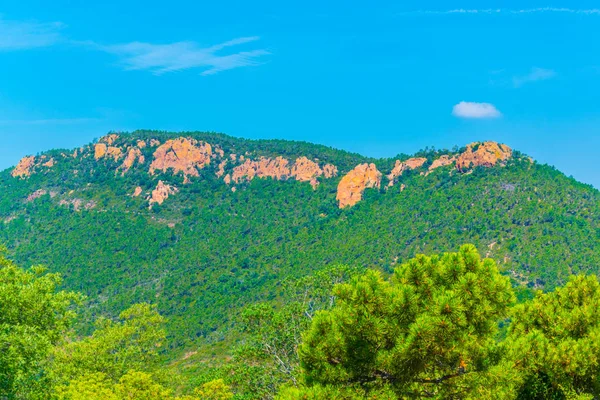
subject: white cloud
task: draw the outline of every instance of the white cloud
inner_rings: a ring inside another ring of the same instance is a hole
[[[47,23],[27,22],[5,20],[0,17],[0,51],[9,51],[26,49],[50,46],[58,42],[61,38],[60,32],[64,25],[58,22]]]
[[[549,13],[579,14],[581,15],[600,15],[600,9],[576,9],[568,8],[546,7],[538,7],[540,8],[520,9],[460,9],[438,10],[423,10],[401,13],[400,15],[431,14],[436,14],[440,15],[449,14],[503,14],[509,15],[520,14]]]
[[[553,70],[534,67],[530,71],[529,73],[523,76],[517,76],[513,77],[513,83],[516,88],[520,87],[528,83],[545,80],[551,79],[556,76],[556,72]]]
[[[0,120],[0,125],[68,125],[81,124],[100,121],[100,119],[96,118],[63,118],[65,119],[57,118],[51,118],[49,119],[31,119],[9,120]]]
[[[189,69],[204,69],[200,75],[210,75],[223,71],[241,67],[259,65],[258,57],[270,54],[267,50],[259,49],[244,51],[240,51],[222,55],[218,53],[228,48],[257,41],[259,37],[242,37],[212,46],[203,48],[194,42],[179,42],[168,44],[156,44],[137,42],[116,45],[102,46],[96,46],[106,52],[119,56],[125,69],[130,70],[146,70],[156,75]]]
[[[457,117],[461,118],[476,119],[500,118],[502,115],[500,112],[493,104],[487,103],[469,102],[461,101],[460,103],[456,104],[453,108],[452,114]]]

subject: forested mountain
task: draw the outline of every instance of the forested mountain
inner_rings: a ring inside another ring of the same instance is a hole
[[[390,159],[375,159],[309,143],[274,140],[246,140],[215,133],[138,131],[131,133],[112,133],[82,148],[54,150],[25,158],[15,167],[0,173],[0,242],[8,247],[8,255],[20,265],[44,265],[63,276],[65,288],[86,294],[86,313],[79,326],[82,333],[91,332],[91,322],[101,315],[114,316],[136,302],[154,303],[167,320],[169,358],[179,358],[184,351],[211,348],[218,357],[229,352],[218,345],[235,341],[239,331],[240,313],[247,305],[260,301],[284,302],[288,297],[281,284],[304,277],[333,265],[344,264],[361,269],[372,267],[385,275],[416,254],[456,250],[463,243],[474,243],[480,253],[496,260],[501,270],[523,296],[531,288],[550,290],[565,284],[571,274],[596,273],[600,260],[600,192],[503,145],[488,141],[450,150],[427,149],[411,156],[402,154]]]

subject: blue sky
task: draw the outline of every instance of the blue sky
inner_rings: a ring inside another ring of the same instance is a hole
[[[163,1],[5,0],[0,9],[0,169],[15,164],[20,157],[50,148],[79,146],[111,130],[155,129],[172,130],[212,130],[249,138],[279,138],[312,141],[374,156],[389,156],[416,151],[426,146],[450,147],[478,140],[495,140],[503,142],[600,189],[600,40],[600,4],[596,2],[500,1],[374,1],[301,1]]]

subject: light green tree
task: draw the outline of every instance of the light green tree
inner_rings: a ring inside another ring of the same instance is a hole
[[[212,381],[211,381],[204,384],[199,388],[195,391],[199,398],[205,400],[229,400],[233,398],[233,394],[229,386],[224,383],[223,379],[217,379]]]
[[[98,321],[97,328],[91,336],[85,337],[80,340],[68,341],[61,346],[57,347],[53,353],[53,373],[57,382],[64,383],[87,374],[102,373],[111,381],[116,382],[129,371],[152,372],[156,370],[161,360],[159,352],[165,341],[164,318],[157,312],[156,308],[148,304],[137,304],[119,314],[119,322],[104,318]]]
[[[600,397],[600,284],[595,276],[575,276],[565,286],[549,293],[538,292],[534,300],[517,306],[514,310],[506,345],[511,368],[519,372],[518,376],[520,385],[515,391],[520,399],[590,399]]]
[[[19,268],[5,257],[5,248],[0,248],[0,398],[17,399],[26,399],[47,398],[47,388],[45,378],[45,369],[47,357],[53,345],[58,342],[74,318],[74,314],[70,309],[71,305],[81,300],[81,296],[69,292],[59,291],[61,280],[58,274],[48,274],[43,267],[34,267],[26,271]]]
[[[358,387],[367,391],[392,390],[398,397],[449,398],[466,397],[472,387],[496,364],[497,357],[495,337],[499,322],[506,317],[514,297],[508,278],[501,276],[493,259],[482,260],[474,246],[465,244],[458,252],[429,257],[420,255],[397,268],[391,279],[385,279],[380,272],[370,271],[346,284],[336,286],[333,293],[338,297],[332,310],[317,312],[309,330],[304,334],[299,353],[307,385],[318,385],[341,388]]]

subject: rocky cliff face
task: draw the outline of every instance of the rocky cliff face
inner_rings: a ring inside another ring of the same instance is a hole
[[[27,177],[31,176],[33,166],[35,165],[35,156],[29,156],[21,159],[17,166],[13,170],[11,174],[14,177]]]
[[[387,177],[389,180],[388,187],[393,186],[396,178],[400,177],[405,171],[420,168],[428,160],[425,158],[411,158],[403,162],[397,159],[395,165],[391,172]]]
[[[216,143],[209,143],[188,137],[181,137],[167,140],[162,143],[157,139],[131,140],[113,133],[100,139],[98,143],[80,148],[69,154],[42,155],[37,157],[31,156],[23,158],[11,173],[13,177],[24,179],[37,172],[48,171],[57,164],[93,157],[96,161],[114,165],[115,172],[124,175],[135,168],[137,172],[155,175],[157,171],[183,176],[183,183],[190,183],[191,176],[201,178],[201,171],[211,164],[216,166],[209,170],[235,191],[245,182],[258,178],[269,178],[277,180],[293,179],[302,182],[308,182],[315,190],[321,179],[333,179],[339,174],[336,165],[319,163],[318,159],[310,159],[304,155],[292,160],[280,156],[272,157],[256,156],[248,152],[243,154],[227,153]],[[406,171],[422,168],[421,175],[425,176],[437,169],[454,165],[448,172],[466,172],[477,166],[491,167],[504,164],[512,155],[512,151],[508,146],[494,142],[470,143],[462,153],[440,155],[425,169],[428,159],[423,157],[414,157],[403,161],[397,160],[388,175],[388,187],[395,185]],[[339,181],[336,197],[340,208],[351,207],[361,200],[366,188],[380,188],[382,175],[374,164],[357,165]],[[150,205],[161,204],[170,196],[178,192],[176,188],[160,180],[147,199]],[[131,186],[131,197],[139,197],[144,191],[149,192],[149,187]],[[78,174],[78,168],[74,165],[73,173]],[[405,189],[406,185],[402,183],[401,188]]]
[[[438,168],[447,166],[452,164],[456,162],[457,156],[442,155],[441,157],[433,161],[429,169],[430,172]]]
[[[244,163],[234,168],[231,178],[235,183],[240,183],[244,181],[249,181],[255,178],[272,178],[278,180],[285,180],[290,174],[289,161],[282,157],[270,158],[262,157],[258,160],[245,159]]]
[[[130,148],[122,164],[119,168],[123,171],[123,175],[132,168],[136,161],[140,164],[145,164],[145,158],[142,153],[138,142],[138,147],[134,147]]]
[[[157,204],[161,205],[171,195],[175,194],[179,191],[176,187],[166,184],[160,179],[155,189],[153,190],[149,199],[150,209],[153,204]]]
[[[120,159],[123,155],[123,151],[120,147],[112,146],[119,137],[118,135],[114,134],[110,134],[100,139],[98,143],[94,147],[94,158],[97,160],[110,157],[116,161]]]
[[[379,188],[381,185],[381,179],[382,175],[373,163],[369,164],[364,163],[359,165],[342,178],[338,186],[336,199],[338,200],[340,208],[344,208],[349,206],[353,206],[361,200],[364,190],[368,188]]]
[[[258,160],[245,159],[242,164],[235,167],[231,176],[227,175],[224,179],[226,183],[232,182],[239,183],[251,180],[255,178],[270,178],[278,180],[285,180],[289,178],[293,178],[302,182],[309,182],[314,189],[318,184],[317,178],[322,176],[326,178],[331,178],[337,175],[337,169],[334,165],[326,164],[321,168],[317,162],[311,160],[306,157],[298,157],[292,166],[287,158],[280,157],[272,158],[262,157]],[[232,160],[236,160],[236,155],[232,154]]]
[[[177,138],[179,139],[168,140],[157,148],[154,154],[154,158],[151,164],[149,173],[152,175],[158,170],[165,172],[171,169],[175,175],[180,172],[184,175],[185,182],[189,181],[188,176],[199,177],[199,170],[210,164],[211,156],[213,153],[211,144],[187,138]]]
[[[459,155],[456,162],[456,166],[459,171],[465,171],[470,168],[478,166],[491,167],[496,165],[497,163],[505,161],[512,157],[512,149],[504,144],[499,144],[495,142],[485,142],[481,143],[473,143],[468,145],[466,151]]]

